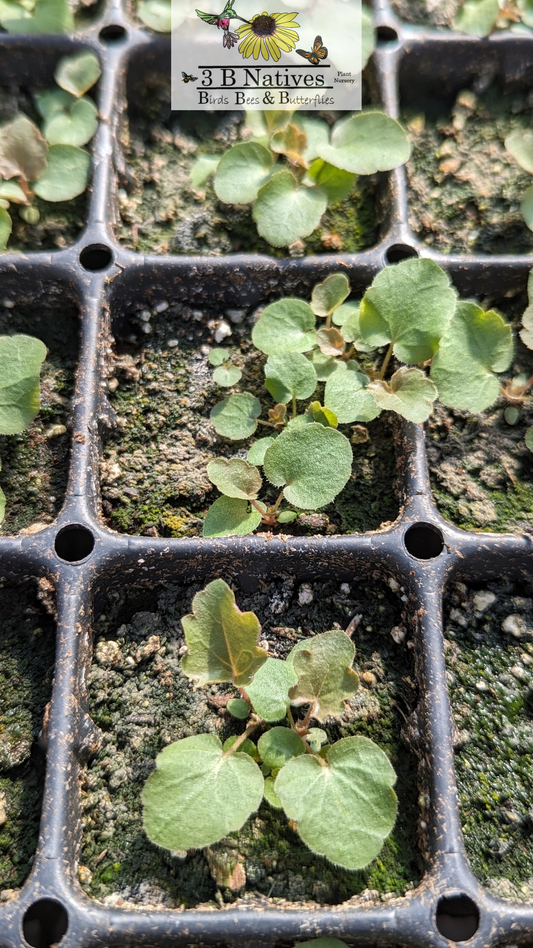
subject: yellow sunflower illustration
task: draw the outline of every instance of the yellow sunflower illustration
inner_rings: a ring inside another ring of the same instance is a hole
[[[237,29],[237,33],[242,41],[238,49],[244,59],[252,56],[256,61],[261,53],[264,60],[268,60],[271,56],[276,63],[280,58],[282,51],[287,52],[295,48],[295,45],[299,38],[296,30],[289,27],[299,27],[298,23],[292,22],[297,13],[278,13],[268,14],[264,12],[254,16],[249,23],[244,24]]]

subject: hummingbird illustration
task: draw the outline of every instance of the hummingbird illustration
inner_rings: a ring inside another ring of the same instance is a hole
[[[234,18],[241,20],[243,22],[248,23],[249,21],[239,16],[235,11],[233,7],[234,0],[227,0],[223,11],[219,14],[208,14],[196,9],[196,14],[205,22],[211,25],[216,25],[218,29],[223,29],[226,34],[229,31],[230,21]]]

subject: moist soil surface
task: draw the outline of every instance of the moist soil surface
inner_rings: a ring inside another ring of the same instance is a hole
[[[117,236],[130,249],[144,253],[221,255],[242,252],[300,256],[330,251],[357,252],[375,244],[378,238],[376,211],[376,183],[374,178],[359,177],[348,197],[327,209],[317,230],[310,236],[297,241],[290,250],[273,247],[258,235],[251,213],[251,205],[231,205],[220,202],[215,194],[212,176],[202,188],[193,188],[189,176],[193,164],[201,154],[222,154],[233,144],[246,138],[242,112],[215,113],[171,112],[169,86],[160,82],[145,90],[142,104],[150,106],[150,113],[130,113],[128,126],[123,129],[124,156],[133,182],[118,192],[120,219]]]
[[[391,580],[395,593],[384,583],[362,579],[345,585],[333,580],[302,585],[293,576],[281,575],[260,583],[257,593],[247,594],[235,589],[238,608],[256,612],[262,626],[262,642],[273,656],[284,658],[297,641],[335,627],[345,628],[355,615],[355,667],[360,675],[360,686],[340,719],[328,719],[326,726],[330,740],[361,734],[373,739],[388,754],[398,775],[399,810],[396,825],[379,856],[364,871],[347,871],[310,852],[280,811],[274,811],[265,801],[239,833],[233,833],[209,849],[172,853],[150,843],[142,829],[141,792],[158,752],[171,742],[198,733],[215,733],[223,740],[245,728],[220,707],[220,698],[236,689],[224,683],[194,690],[178,665],[184,642],[180,618],[191,611],[192,596],[206,584],[148,592],[140,587],[112,593],[95,627],[94,661],[89,674],[89,712],[104,734],[102,748],[86,769],[81,780],[85,827],[80,863],[80,880],[88,894],[110,905],[163,906],[175,908],[232,904],[239,898],[290,903],[307,901],[334,904],[353,898],[357,901],[393,898],[416,886],[422,870],[417,842],[418,800],[415,757],[402,740],[402,729],[417,700],[412,651],[406,635],[399,643],[391,636],[392,628],[404,635],[402,590]]]
[[[209,419],[210,408],[233,391],[251,391],[263,403],[263,417],[274,404],[263,384],[262,357],[250,343],[252,313],[248,310],[230,310],[223,314],[193,310],[182,304],[164,300],[131,315],[116,336],[116,345],[108,382],[109,397],[119,419],[120,429],[104,448],[102,466],[103,513],[109,525],[120,532],[173,537],[201,535],[203,518],[209,505],[220,495],[207,478],[206,466],[213,457],[245,456],[251,441],[229,441],[218,436]],[[354,458],[352,478],[336,500],[319,512],[304,513],[292,524],[283,526],[283,531],[299,535],[364,532],[396,518],[398,511],[393,430],[389,422],[380,418],[368,427],[369,441],[353,445]],[[243,369],[243,378],[235,389],[220,388],[213,381],[208,355],[222,326],[231,332],[221,344],[232,353],[231,362]],[[255,437],[263,437],[268,430],[259,426]],[[342,426],[345,434],[352,436],[350,426]]]
[[[40,599],[35,582],[28,580],[17,585],[1,583],[0,618],[0,901],[7,901],[24,882],[29,873],[37,844],[45,766],[44,755],[37,742],[41,728],[46,704],[50,700],[54,667],[55,641],[54,623]]]
[[[533,753],[533,586],[500,581],[486,584],[473,590],[460,583],[454,584],[446,598],[445,645],[450,693],[457,728],[456,767],[462,823],[468,857],[478,880],[496,895],[505,898],[533,899],[533,813],[531,807]]]
[[[527,93],[503,94],[491,76],[479,77],[485,91],[464,90],[459,93],[452,108],[435,98],[433,103],[413,102],[404,107],[403,118],[413,145],[413,154],[407,165],[409,213],[410,225],[421,240],[434,250],[443,253],[509,254],[530,253],[533,247],[533,233],[527,228],[520,210],[520,200],[533,180],[505,150],[504,141],[509,134],[530,130],[533,112],[533,101]]]
[[[76,306],[65,299],[64,291],[58,287],[30,302],[11,298],[0,299],[0,335],[27,334],[41,339],[47,347],[48,353],[41,370],[41,408],[35,420],[21,433],[11,436],[0,436],[0,484],[6,496],[5,518],[0,525],[0,534],[13,534],[21,531],[34,532],[53,521],[61,507],[67,484],[68,474],[69,439],[67,427],[71,396],[73,389],[78,347],[78,315]]]

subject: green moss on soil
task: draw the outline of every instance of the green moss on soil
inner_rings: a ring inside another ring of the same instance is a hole
[[[527,228],[520,211],[520,200],[532,181],[531,175],[523,171],[505,149],[503,140],[512,133],[528,130],[531,126],[533,108],[527,93],[503,94],[494,82],[481,96],[469,91],[460,93],[452,109],[437,100],[425,107],[422,101],[403,110],[413,147],[413,156],[408,164],[410,224],[421,240],[434,250],[444,253],[481,253],[492,254],[531,253],[533,246],[533,233]]]
[[[207,358],[221,314],[193,310],[173,301],[163,313],[144,310],[145,322],[138,313],[131,316],[117,343],[110,399],[120,419],[121,431],[105,447],[102,468],[103,512],[110,526],[122,532],[175,537],[201,535],[201,524],[207,508],[219,495],[205,474],[207,464],[214,456],[230,457],[249,448],[249,442],[231,442],[217,436],[208,418],[212,406],[229,393],[212,382],[212,370]],[[285,530],[293,533],[360,532],[378,528],[382,522],[394,520],[398,513],[394,448],[391,426],[381,418],[369,427],[370,441],[354,446],[353,476],[340,496],[320,513],[305,515]],[[245,371],[239,388],[254,392],[263,402],[265,416],[274,403],[264,388],[262,365],[250,341],[251,314],[244,310],[237,312],[238,324],[224,316],[233,333],[223,343],[232,353],[232,361]],[[257,437],[265,435],[260,427]]]
[[[68,475],[69,435],[65,432],[61,433],[67,422],[74,381],[78,343],[78,324],[76,307],[64,299],[64,291],[57,289],[54,293],[29,301],[7,300],[15,303],[14,308],[6,308],[0,299],[0,335],[22,333],[35,336],[43,341],[49,350],[41,372],[41,408],[37,417],[26,430],[17,435],[0,437],[0,484],[6,496],[5,520],[0,524],[0,534],[14,534],[36,523],[45,524],[52,522],[60,509],[66,488]]]
[[[22,885],[30,870],[37,842],[44,775],[44,756],[36,743],[41,727],[45,705],[50,700],[54,663],[55,639],[53,622],[36,595],[35,585],[28,581],[17,586],[2,584],[0,611],[0,889],[15,889]]]
[[[533,586],[501,582],[484,584],[476,593],[459,582],[448,594],[445,626],[446,650],[451,698],[460,744],[455,758],[463,829],[468,856],[476,876],[498,896],[525,899],[533,898],[533,814],[531,808],[531,780],[533,755]],[[519,638],[502,629],[502,624],[512,615]]]
[[[402,893],[419,883],[421,868],[417,844],[417,801],[416,762],[400,740],[404,717],[417,701],[411,649],[393,642],[390,629],[401,622],[400,602],[385,585],[362,581],[344,588],[333,582],[312,583],[313,601],[304,607],[298,604],[298,584],[289,576],[280,576],[250,595],[235,591],[239,608],[257,612],[271,654],[284,658],[298,639],[337,626],[344,628],[355,613],[362,617],[354,636],[357,669],[368,676],[341,719],[327,726],[332,740],[361,733],[373,739],[389,754],[398,775],[399,814],[396,826],[378,858],[364,871],[350,873],[309,852],[284,817],[264,803],[243,829],[205,851],[172,854],[150,843],[142,830],[140,791],[153,768],[155,755],[169,743],[198,732],[217,733],[223,740],[243,727],[210,702],[229,691],[223,684],[194,691],[178,666],[183,639],[180,617],[190,611],[192,595],[203,586],[173,587],[151,593],[135,590],[112,594],[95,628],[95,659],[89,675],[89,711],[105,736],[102,750],[87,767],[83,780],[85,820],[80,877],[88,894],[114,905],[119,897],[136,903],[191,907],[204,903],[232,903],[239,895],[336,904],[370,888],[376,896]],[[245,869],[246,887],[233,891],[224,880],[223,867],[238,862]]]

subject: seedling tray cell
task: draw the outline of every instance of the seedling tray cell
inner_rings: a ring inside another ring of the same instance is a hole
[[[120,441],[115,400],[109,386],[124,339],[137,332],[139,311],[167,300],[176,331],[187,332],[188,321],[179,319],[175,304],[219,318],[230,309],[245,309],[247,317],[261,304],[280,295],[306,295],[317,281],[342,268],[356,291],[365,288],[384,265],[415,255],[430,256],[446,269],[463,297],[524,293],[532,255],[506,253],[438,253],[411,232],[406,171],[381,176],[378,185],[378,242],[359,253],[327,252],[296,258],[243,253],[220,256],[136,253],[118,239],[119,203],[131,184],[120,134],[126,115],[137,114],[145,75],[167,76],[168,41],[132,25],[130,11],[116,3],[100,11],[100,18],[75,38],[1,35],[0,85],[22,84],[31,58],[34,84],[49,83],[58,57],[83,47],[96,50],[104,69],[97,89],[100,125],[92,144],[94,165],[85,226],[73,246],[0,256],[1,299],[38,306],[41,298],[62,300],[62,318],[79,310],[79,348],[71,402],[69,467],[63,507],[39,532],[0,536],[0,597],[3,609],[10,609],[10,584],[23,584],[30,575],[55,599],[57,639],[51,706],[40,743],[46,748],[46,774],[38,843],[29,877],[1,881],[0,934],[1,948],[106,948],[182,946],[288,946],[314,936],[335,935],[350,944],[445,948],[459,941],[476,948],[529,944],[533,936],[533,905],[528,893],[493,888],[476,864],[470,827],[458,807],[454,752],[455,730],[448,688],[457,714],[454,684],[448,685],[449,636],[444,634],[443,613],[460,587],[473,595],[503,581],[527,590],[531,575],[532,535],[518,523],[515,533],[463,531],[440,516],[431,494],[423,429],[406,423],[397,434],[398,514],[385,512],[380,519],[394,521],[376,531],[363,522],[348,534],[211,540],[193,536],[135,535],[141,520],[120,533],[106,508],[106,483],[101,487],[99,464]],[[415,888],[387,901],[341,902],[306,903],[291,908],[270,902],[216,908],[216,904],[177,911],[166,904],[104,904],[78,869],[85,862],[81,782],[101,763],[106,721],[99,726],[92,679],[102,645],[140,612],[156,612],[155,590],[166,596],[172,587],[196,588],[215,576],[230,580],[245,600],[281,575],[293,577],[295,590],[303,583],[362,584],[379,592],[382,583],[404,586],[402,609],[413,660],[414,703],[404,708],[405,766],[417,782],[407,812],[418,840],[420,865]],[[388,4],[375,5],[379,41],[368,74],[369,97],[396,117],[424,83],[451,102],[481,74],[492,69],[509,95],[531,85],[533,39],[504,34],[484,41],[403,24]],[[101,631],[115,596],[133,604],[131,615]],[[458,765],[460,794],[464,795],[462,755]],[[28,330],[39,334],[37,321],[28,316]],[[165,327],[165,310],[153,327]]]

